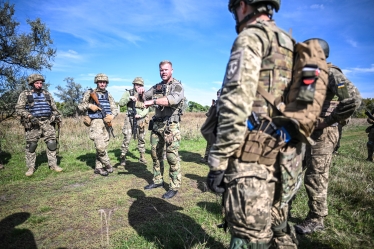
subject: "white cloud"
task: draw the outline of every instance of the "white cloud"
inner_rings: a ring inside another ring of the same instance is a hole
[[[323,4],[314,4],[309,7],[312,9],[322,9],[323,10],[325,8]]]
[[[347,42],[353,47],[357,47],[358,43],[357,45],[357,42],[351,39],[348,39]]]
[[[371,67],[367,68],[363,68],[357,67],[353,68],[345,69],[342,70],[344,74],[348,74],[365,73],[374,73],[374,64],[372,64]]]

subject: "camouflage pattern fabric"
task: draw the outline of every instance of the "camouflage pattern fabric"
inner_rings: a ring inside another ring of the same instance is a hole
[[[338,123],[346,120],[331,114],[326,117],[327,113],[321,112],[321,118],[325,121],[322,121],[329,124],[333,123],[333,125],[322,130],[317,128],[310,137],[315,140],[317,144],[307,147],[305,158],[307,167],[304,179],[304,182],[309,200],[308,202],[309,210],[308,218],[315,218],[324,217],[328,215],[327,195],[329,171],[333,152],[338,142],[339,136]],[[356,109],[360,104],[362,99],[358,90],[344,75],[336,66],[331,66],[329,69],[329,76],[328,89],[326,95],[325,103],[332,101],[341,101],[346,98],[354,98],[356,103]]]
[[[95,168],[100,169],[98,168],[103,168],[107,165],[110,165],[110,160],[107,153],[107,147],[109,143],[110,136],[108,131],[104,123],[103,119],[92,119],[91,124],[89,128],[89,138],[94,141],[96,152]],[[94,101],[90,97],[90,91],[85,91],[82,102],[78,105],[78,109],[82,112],[87,112],[89,104],[94,104]],[[115,117],[118,113],[118,109],[113,98],[109,92],[108,95],[111,111]],[[100,91],[98,88],[96,91]]]
[[[166,158],[168,163],[170,167],[169,169],[170,185],[170,190],[178,190],[181,185],[181,170],[178,151],[180,146],[181,137],[180,132],[180,128],[179,123],[175,122],[172,123],[167,126],[166,122],[155,122],[151,134],[150,142],[151,144],[151,154],[153,162],[153,182],[158,185],[164,181],[163,177],[164,169],[163,159],[164,157],[164,147],[166,144]],[[165,142],[165,130],[169,131],[172,138],[171,143]]]
[[[212,171],[219,170],[225,171],[224,181],[226,186],[226,191],[223,195],[226,219],[232,238],[239,238],[246,239],[251,243],[265,244],[276,243],[278,248],[297,248],[288,234],[282,234],[283,240],[277,239],[273,232],[274,228],[281,224],[286,224],[288,206],[281,208],[281,175],[279,162],[268,166],[263,164],[247,162],[235,158],[235,153],[244,142],[247,129],[246,120],[252,113],[255,100],[259,102],[258,106],[269,115],[270,111],[265,101],[256,95],[257,86],[261,84],[266,90],[266,75],[272,75],[271,68],[283,68],[276,81],[271,84],[272,91],[280,94],[286,83],[291,81],[292,61],[292,45],[291,51],[283,47],[279,47],[276,42],[268,39],[279,37],[274,33],[282,33],[282,44],[292,44],[292,39],[276,26],[274,21],[262,21],[257,18],[257,23],[246,28],[239,34],[232,47],[230,59],[227,66],[221,95],[217,103],[219,107],[217,138],[210,151],[208,162]],[[271,55],[271,51],[281,51],[276,55]],[[266,25],[267,29],[261,28]],[[267,33],[269,29],[272,33]],[[266,56],[267,60],[263,60]]]
[[[132,122],[133,124],[132,118],[131,118],[127,116],[125,118],[124,125],[122,131],[124,138],[121,147],[121,158],[126,156],[129,146],[130,142],[133,137],[132,132]],[[140,153],[145,153],[145,145],[146,125],[145,118],[144,118],[137,120],[138,125],[137,130],[138,149]]]
[[[25,133],[26,141],[26,147],[25,152],[26,164],[27,168],[35,168],[36,154],[35,152],[29,152],[29,142],[33,142],[38,143],[39,139],[43,138],[44,142],[51,140],[56,140],[56,132],[54,128],[50,123],[50,118],[38,118],[38,125],[35,125],[26,130],[26,135]],[[27,95],[30,91],[26,90],[21,93],[19,97],[15,108],[18,115],[26,119],[31,113],[25,108],[28,102]],[[46,151],[48,162],[49,167],[57,166],[57,160],[56,155],[57,151],[52,151],[46,146]],[[55,102],[51,94],[49,94],[51,102],[52,115],[59,115]],[[43,90],[44,92],[48,93],[47,91]]]

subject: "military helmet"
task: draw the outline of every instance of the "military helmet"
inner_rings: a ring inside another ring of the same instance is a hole
[[[133,80],[132,84],[137,84],[143,86],[144,86],[144,79],[143,81],[142,77],[137,77]]]
[[[243,1],[246,3],[250,5],[256,4],[261,2],[266,3],[268,3],[272,5],[276,11],[277,13],[280,8],[281,2],[281,0],[229,0],[228,8],[230,12],[234,13],[234,8],[241,2],[239,1]]]
[[[95,76],[94,83],[97,83],[99,81],[106,81],[107,83],[108,84],[109,84],[109,80],[107,75],[102,73],[100,73]]]
[[[308,39],[304,41],[304,43],[311,40],[317,40],[321,47],[325,55],[326,59],[329,57],[329,47],[328,43],[324,40],[320,38],[310,38],[312,39]]]
[[[34,82],[39,81],[45,82],[45,80],[43,76],[39,74],[32,74],[28,76],[27,80],[29,85],[32,85]]]

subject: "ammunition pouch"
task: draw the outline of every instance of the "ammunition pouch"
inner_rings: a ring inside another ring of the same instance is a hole
[[[84,116],[83,119],[84,126],[85,124],[88,128],[91,124],[91,118],[89,116]]]
[[[49,140],[46,142],[47,148],[51,151],[55,151],[57,148],[57,144],[56,140]]]
[[[276,162],[277,156],[281,148],[286,145],[285,141],[279,136],[275,137],[260,130],[254,130],[252,131],[248,131],[244,142],[236,152],[235,157],[240,158],[241,161],[246,162],[256,162],[260,164],[268,165],[268,166],[272,165]]]
[[[281,208],[288,204],[288,203],[296,193],[300,187],[302,182],[303,177],[302,162],[302,154],[303,156],[302,147],[302,143],[298,143],[296,147],[291,146],[287,146],[283,148],[281,148],[278,156],[281,176],[282,191],[281,192]]]
[[[29,152],[30,153],[34,153],[36,149],[38,144],[36,144],[38,143],[33,141],[31,142],[27,142],[26,147],[26,148]]]
[[[170,144],[174,141],[174,136],[172,132],[167,128],[164,131],[164,137],[165,143],[169,145]]]
[[[149,122],[148,130],[152,131],[153,130],[154,122],[152,118]]]

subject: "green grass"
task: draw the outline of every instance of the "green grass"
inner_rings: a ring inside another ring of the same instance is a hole
[[[208,167],[198,161],[205,150],[205,141],[193,132],[186,132],[184,136],[190,138],[182,141],[180,151],[182,171],[182,186],[177,196],[167,201],[161,198],[166,189],[160,188],[144,192],[143,187],[152,181],[152,168],[149,144],[147,140],[147,166],[138,163],[139,154],[132,140],[128,156],[129,162],[125,169],[118,166],[122,138],[119,124],[115,127],[117,138],[111,140],[108,150],[112,164],[116,167],[114,172],[108,178],[93,174],[95,152],[93,144],[88,138],[85,130],[74,133],[74,128],[63,130],[61,151],[59,161],[64,171],[60,173],[49,170],[43,142],[39,142],[37,150],[37,170],[32,177],[25,177],[24,140],[22,131],[16,130],[5,134],[1,158],[5,164],[5,169],[0,171],[0,248],[228,248],[230,235],[215,226],[223,221],[220,199],[213,193],[206,191],[205,178],[208,172]],[[373,190],[374,164],[366,161],[366,144],[367,138],[363,126],[350,126],[344,130],[340,154],[334,157],[330,172],[329,197],[329,213],[324,231],[310,235],[299,237],[300,248],[374,248],[373,238],[374,232]],[[291,223],[299,223],[307,214],[307,197],[303,187],[299,192],[293,206]],[[182,124],[182,130],[190,126]],[[165,182],[169,183],[168,176]]]

